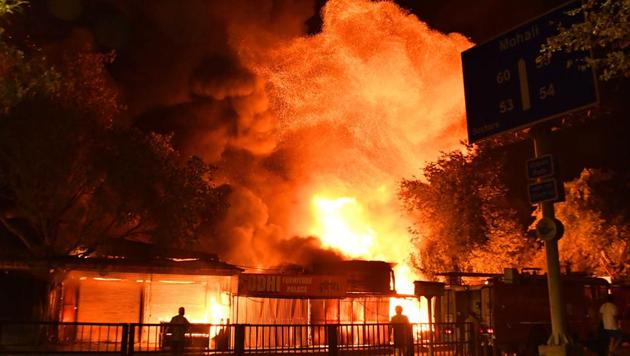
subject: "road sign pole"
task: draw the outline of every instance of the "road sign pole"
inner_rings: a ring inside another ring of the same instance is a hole
[[[598,103],[598,94],[594,72],[581,70],[570,63],[579,62],[589,55],[585,52],[576,52],[557,54],[549,61],[539,61],[540,49],[549,37],[556,35],[560,24],[566,27],[582,22],[583,18],[568,14],[581,5],[581,1],[575,0],[538,17],[491,40],[462,52],[462,63],[469,143],[474,143],[495,135],[536,125],[569,112],[585,108]],[[567,355],[571,350],[571,343],[566,331],[566,314],[561,291],[558,240],[563,231],[563,226],[554,216],[554,201],[562,200],[562,185],[553,176],[553,162],[546,162],[541,156],[549,152],[549,132],[540,125],[532,129],[536,157],[541,159],[528,165],[528,180],[537,179],[536,184],[528,184],[528,191],[531,203],[539,203],[544,217],[537,223],[536,232],[545,243],[549,300],[552,328],[552,334],[547,345],[539,346],[539,353],[544,356]]]
[[[555,237],[544,242],[546,254],[547,278],[552,333],[548,341],[547,345],[540,348],[541,355],[567,355],[568,349],[570,342],[566,332],[566,309],[563,300],[560,276],[560,267],[559,260],[558,243]],[[535,152],[536,157],[550,153],[549,144],[549,133],[546,128],[536,127],[532,129]],[[543,217],[555,219],[554,203],[550,201],[546,201],[539,204],[542,211]]]

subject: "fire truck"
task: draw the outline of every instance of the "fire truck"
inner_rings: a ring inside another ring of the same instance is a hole
[[[492,274],[451,272],[440,274],[448,279],[444,294],[437,298],[435,306],[435,320],[439,322],[473,322],[478,325],[482,350],[485,355],[517,354],[522,355],[537,355],[538,345],[545,344],[551,331],[548,295],[546,276],[537,269],[524,269],[520,271],[513,269],[506,269],[504,274]],[[587,276],[583,274],[570,273],[562,275],[562,288],[566,306],[569,337],[578,342],[584,344],[596,337],[600,320],[599,307],[605,300],[611,286],[605,279]]]

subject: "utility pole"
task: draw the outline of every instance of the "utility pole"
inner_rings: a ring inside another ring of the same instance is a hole
[[[539,351],[541,355],[550,356],[561,356],[570,355],[570,349],[571,341],[567,335],[566,330],[566,306],[563,300],[560,268],[558,246],[558,238],[562,236],[555,236],[549,239],[545,239],[544,243],[546,255],[547,279],[550,312],[552,332],[547,344],[539,347]],[[535,155],[537,158],[551,153],[550,146],[549,130],[542,125],[532,128],[532,135],[534,143]],[[554,202],[549,201],[539,203],[543,219],[550,219],[555,222]]]

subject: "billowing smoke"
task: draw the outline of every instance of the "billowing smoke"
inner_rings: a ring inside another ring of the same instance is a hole
[[[176,146],[187,154],[193,154],[218,167],[219,183],[230,185],[230,209],[219,230],[202,238],[201,245],[231,262],[260,266],[338,258],[337,253],[321,247],[341,249],[346,256],[403,261],[411,247],[407,230],[409,224],[398,208],[395,191],[399,180],[419,172],[419,168],[442,150],[453,149],[464,136],[463,90],[459,53],[471,44],[459,34],[440,34],[390,1],[330,0],[322,10],[322,32],[306,36],[305,21],[313,15],[314,5],[306,1],[243,1],[224,2],[204,1],[171,2],[167,1],[150,2],[150,12],[132,8],[152,28],[161,30],[159,39],[146,30],[142,52],[129,57],[139,60],[120,75],[126,78],[131,111],[139,127],[172,134]],[[347,226],[335,214],[344,216],[363,227]],[[354,252],[343,243],[367,246],[365,251]],[[339,234],[330,238],[331,229]]]

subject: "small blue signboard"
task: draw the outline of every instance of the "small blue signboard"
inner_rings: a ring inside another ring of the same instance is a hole
[[[570,16],[566,12],[578,7],[581,2],[575,1],[556,9],[483,44],[478,45],[463,52],[462,59],[469,142],[474,142],[504,132],[526,127],[570,111],[577,110],[597,103],[598,99],[595,77],[592,69],[583,69],[577,64],[587,56],[587,52],[556,53],[550,61],[536,61],[542,44],[549,37],[559,33],[559,26],[567,27],[583,21],[582,16]]]
[[[527,161],[527,173],[528,179],[533,180],[540,178],[551,176],[554,174],[554,166],[553,159],[552,155],[548,154]]]
[[[530,184],[528,187],[529,199],[531,204],[536,204],[544,202],[549,201],[555,202],[560,200],[560,195],[556,179],[550,179],[538,183]]]

